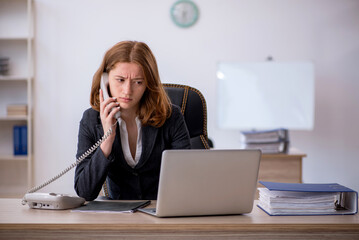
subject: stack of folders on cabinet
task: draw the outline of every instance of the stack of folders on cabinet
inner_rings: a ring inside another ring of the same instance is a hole
[[[358,193],[355,191],[342,185],[335,183],[321,184],[287,183],[279,183],[258,181],[267,188],[259,188],[259,202],[257,206],[271,216],[290,215],[343,215],[356,214],[358,211]]]
[[[284,153],[288,152],[290,140],[289,142],[289,135],[288,130],[283,128],[270,130],[260,131],[241,131],[241,148],[248,149],[260,149],[264,153]]]

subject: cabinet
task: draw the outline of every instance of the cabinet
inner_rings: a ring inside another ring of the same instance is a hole
[[[307,155],[302,153],[297,150],[293,149],[286,154],[282,153],[274,154],[262,154],[259,172],[258,181],[270,181],[274,182],[297,183],[302,183],[302,159]],[[257,187],[263,187],[259,182]],[[258,197],[258,191],[257,189],[256,200]]]
[[[33,17],[32,0],[0,0],[0,58],[8,58],[8,69],[6,73],[2,72],[0,76],[0,197],[21,197],[32,184],[32,108],[32,89],[34,72],[33,71]],[[13,144],[14,140],[13,128],[17,125],[27,125],[27,155],[15,156]],[[7,106],[15,104],[27,104],[27,115],[8,116],[7,111]]]

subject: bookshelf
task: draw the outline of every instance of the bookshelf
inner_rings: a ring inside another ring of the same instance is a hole
[[[0,58],[8,58],[8,70],[0,73],[0,197],[22,197],[28,188],[32,186],[32,119],[32,89],[34,72],[33,71],[33,0],[0,0]],[[14,155],[14,139],[13,128],[18,125],[27,125],[27,155]],[[7,106],[16,104],[27,104],[27,114],[9,116],[7,113]]]

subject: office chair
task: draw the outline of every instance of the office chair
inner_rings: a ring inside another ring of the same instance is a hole
[[[213,146],[212,142],[208,139],[207,130],[207,112],[206,103],[205,99],[200,91],[192,87],[184,85],[176,84],[172,84],[164,83],[163,86],[169,97],[172,103],[180,107],[181,111],[184,116],[187,127],[190,135],[191,149],[208,149]],[[105,197],[109,197],[106,180],[103,185],[103,193]]]
[[[184,85],[176,84],[172,84],[164,83],[163,86],[169,97],[172,103],[180,107],[181,111],[184,116],[187,127],[190,135],[191,147],[193,149],[210,149],[209,141],[207,133],[207,112],[206,103],[205,99],[200,91],[192,87]]]

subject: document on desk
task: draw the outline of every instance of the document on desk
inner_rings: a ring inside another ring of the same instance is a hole
[[[118,213],[131,213],[136,212],[139,208],[143,208],[151,203],[151,201],[150,200],[140,201],[123,201],[113,200],[109,200],[107,201],[92,201],[88,202],[84,205],[79,207],[72,210],[74,212],[97,212]]]
[[[284,215],[339,215],[356,214],[358,210],[358,193],[351,189],[336,183],[322,184],[285,183],[266,182],[258,181],[267,188],[259,188],[259,202],[257,206],[271,216]]]

